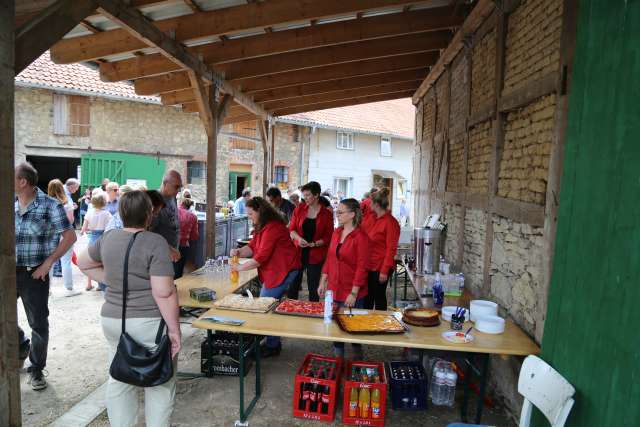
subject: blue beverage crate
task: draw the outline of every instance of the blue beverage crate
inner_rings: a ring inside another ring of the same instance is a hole
[[[405,361],[392,361],[388,363],[389,381],[391,394],[392,410],[413,411],[422,411],[427,410],[428,394],[428,383],[427,376],[421,364],[417,362]],[[396,377],[395,370],[400,367],[410,367],[415,369],[422,374],[422,379],[401,379]]]

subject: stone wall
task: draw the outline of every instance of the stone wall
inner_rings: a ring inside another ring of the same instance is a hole
[[[472,115],[492,104],[495,96],[495,73],[496,51],[496,29],[491,29],[483,38],[475,43],[472,51],[471,68],[471,113]]]
[[[206,201],[206,189],[205,185],[187,184],[187,161],[206,161],[206,149],[207,139],[201,122],[197,115],[183,112],[177,108],[146,103],[90,97],[90,129],[88,137],[53,135],[53,92],[49,90],[16,87],[15,112],[16,162],[22,161],[29,155],[77,157],[90,149],[120,151],[155,156],[160,153],[159,158],[166,161],[167,167],[175,169],[182,174],[185,187],[191,189],[196,200]],[[261,143],[235,144],[234,139],[223,135],[223,133],[237,133],[254,138],[259,137],[253,121],[236,125],[224,126],[218,138],[216,181],[217,204],[228,201],[229,171],[232,164],[250,165],[252,172],[252,187],[261,192],[263,160]],[[301,143],[308,142],[309,129],[295,125],[276,124],[275,164],[289,166],[290,186],[295,189],[300,183],[300,165]]]
[[[462,270],[465,274],[465,286],[470,288],[474,295],[481,295],[484,281],[484,253],[487,219],[487,215],[484,211],[477,209],[467,209],[464,219],[464,239],[463,266]]]
[[[506,118],[504,144],[500,164],[498,186],[498,196],[544,205],[550,153],[552,144],[555,108],[555,95],[549,95],[517,111],[509,113]]]
[[[446,66],[419,102],[423,107],[415,152],[421,156],[421,174],[414,186],[416,193],[425,195],[426,201],[420,204],[431,213],[441,213],[448,226],[444,250],[445,257],[455,265],[461,265],[466,277],[466,285],[474,297],[490,299],[500,304],[500,314],[511,319],[539,343],[544,330],[552,238],[545,207],[551,160],[558,133],[557,88],[548,84],[560,70],[560,45],[563,1],[559,0],[521,0],[504,21],[496,10],[477,28],[473,38],[469,37],[453,61]],[[515,358],[492,358],[492,392],[502,397],[513,414],[520,411],[521,399],[517,393],[517,381],[520,362]],[[496,83],[496,77],[500,77],[498,35],[504,33],[504,81]],[[449,83],[450,109],[442,112],[439,100],[445,93]],[[437,170],[447,170],[444,186]],[[503,32],[498,30],[502,22],[507,22]],[[443,144],[447,149],[446,155],[440,156]],[[448,123],[448,131],[439,127]],[[497,170],[492,176],[492,164]]]
[[[521,0],[520,5],[508,18],[508,31],[506,39],[505,66],[505,75],[504,88],[506,92],[522,86],[531,81],[536,80],[558,70],[560,57],[560,40],[562,20],[562,0]]]
[[[468,162],[467,169],[467,188],[470,193],[479,193],[486,194],[488,191],[489,182],[488,178],[489,174],[489,167],[494,134],[491,120],[474,126],[469,132]]]

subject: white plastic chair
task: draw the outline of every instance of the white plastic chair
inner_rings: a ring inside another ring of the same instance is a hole
[[[534,405],[542,412],[550,423],[551,427],[563,427],[573,406],[575,390],[573,386],[549,365],[537,356],[530,355],[525,359],[520,372],[518,386],[518,392],[525,397],[518,427],[530,427],[531,417]],[[477,426],[474,424],[452,423],[447,427]]]
[[[525,359],[520,372],[518,384],[518,392],[524,396],[524,401],[519,424],[520,427],[529,427],[533,408],[534,405],[542,412],[550,423],[551,427],[563,427],[573,406],[575,390],[573,386],[553,368],[537,356],[530,355]]]

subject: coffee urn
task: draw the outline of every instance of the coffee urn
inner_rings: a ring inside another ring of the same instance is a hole
[[[442,230],[426,228],[423,231],[423,243],[422,268],[423,274],[433,274],[439,271],[439,266],[442,244],[441,246]]]
[[[420,227],[418,228],[414,228],[413,241],[413,258],[415,261],[415,274],[420,276],[424,275],[423,261],[424,247],[424,233],[427,229]]]

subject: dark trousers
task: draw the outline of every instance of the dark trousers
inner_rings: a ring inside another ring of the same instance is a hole
[[[174,269],[174,280],[182,277],[186,263],[190,256],[191,252],[191,247],[185,246],[180,246],[179,249],[181,256],[179,260],[173,263]]]
[[[32,271],[27,272],[17,272],[16,277],[17,291],[17,295],[22,301],[29,325],[32,329],[31,346],[29,357],[31,364],[34,369],[41,370],[46,366],[47,352],[49,337],[49,324],[48,320],[49,312],[48,308],[49,286],[49,274],[44,281],[31,278]],[[27,346],[28,340],[23,330],[19,326],[18,328],[20,347]]]
[[[391,275],[391,272],[389,272],[387,280],[381,284],[379,279],[380,273],[376,271],[370,271],[368,274],[368,293],[364,300],[364,308],[368,309],[383,310],[387,310],[387,301],[386,292],[387,284]]]
[[[307,277],[307,282],[309,294],[309,301],[313,301],[315,302],[319,301],[318,289],[323,265],[322,263],[320,264],[311,264],[303,265],[303,268],[299,271],[294,283],[289,288],[287,296],[291,299],[298,299],[300,289],[302,284],[303,272],[306,271]]]

